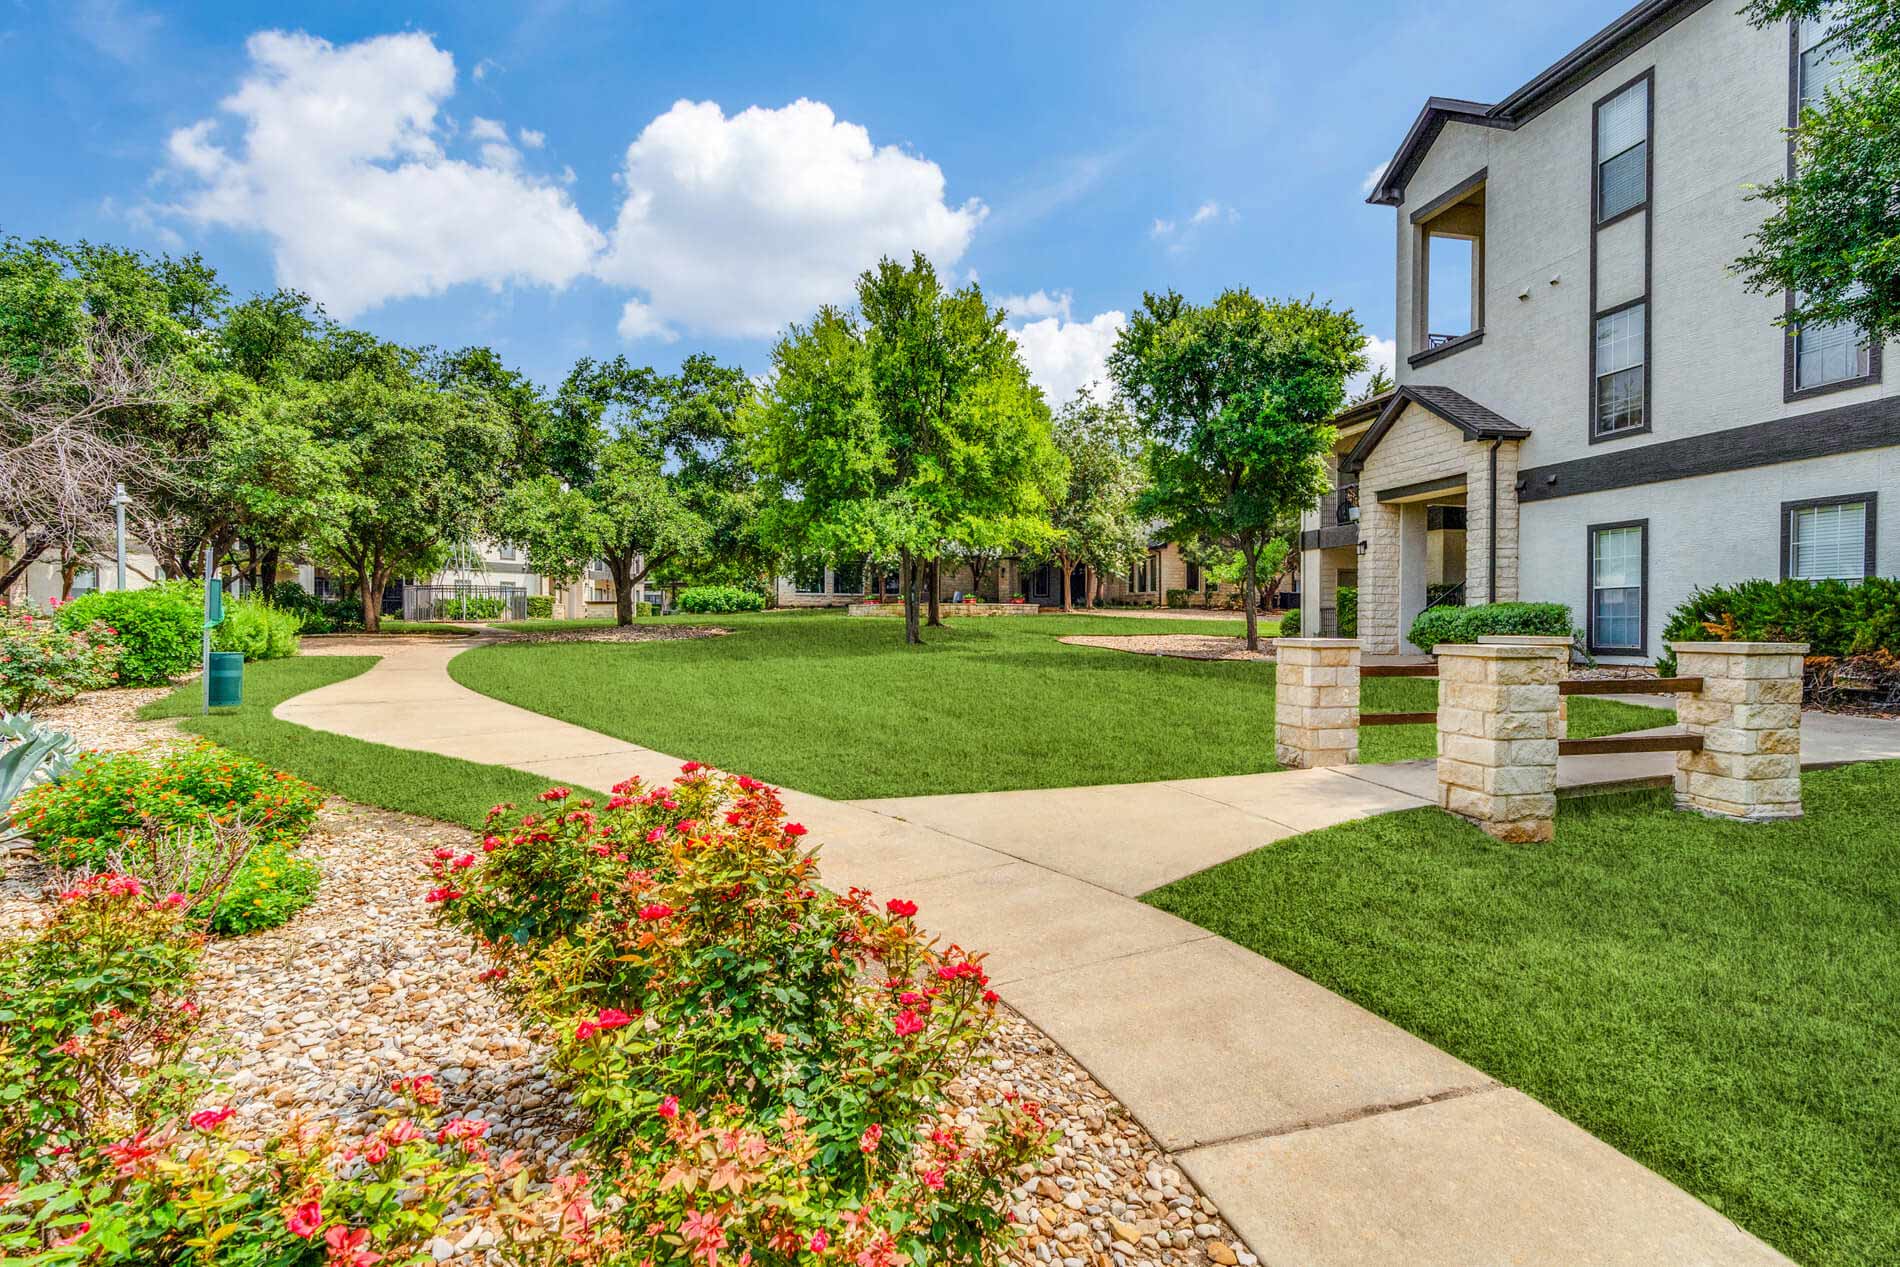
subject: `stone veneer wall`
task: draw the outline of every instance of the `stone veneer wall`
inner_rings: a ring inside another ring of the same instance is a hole
[[[1802,813],[1800,774],[1800,724],[1804,644],[1732,642],[1674,643],[1679,675],[1704,679],[1700,693],[1677,695],[1678,720],[1684,729],[1703,736],[1703,751],[1678,753],[1675,793],[1677,807],[1716,816],[1754,820],[1799,817]]]
[[[1359,645],[1357,639],[1317,638],[1276,638],[1274,648],[1276,660],[1275,759],[1286,768],[1305,768],[1356,763],[1360,706]]]
[[[1567,653],[1561,648],[1541,646],[1454,644],[1433,648],[1439,659],[1438,751],[1437,772],[1441,808],[1466,818],[1497,839],[1510,842],[1544,842],[1555,838],[1556,770],[1560,729],[1558,685],[1564,675]]]

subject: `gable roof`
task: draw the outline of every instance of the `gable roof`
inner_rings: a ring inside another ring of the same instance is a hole
[[[1466,440],[1525,439],[1531,434],[1529,429],[1516,424],[1456,391],[1443,386],[1408,386],[1397,387],[1390,395],[1376,422],[1360,439],[1342,464],[1349,470],[1362,469],[1365,459],[1390,430],[1408,404],[1415,404],[1462,431]]]
[[[1373,205],[1401,206],[1408,182],[1448,121],[1513,131],[1596,76],[1609,65],[1624,58],[1705,5],[1709,0],[1644,0],[1501,101],[1491,105],[1451,98],[1429,97],[1367,201]]]

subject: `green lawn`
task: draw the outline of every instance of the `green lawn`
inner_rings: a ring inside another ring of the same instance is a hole
[[[1807,774],[1804,820],[1747,826],[1674,813],[1664,792],[1564,800],[1554,846],[1504,845],[1431,809],[1388,815],[1287,840],[1153,892],[1146,900],[1298,971],[1529,1094],[1685,1188],[1803,1263],[1900,1263],[1900,836],[1892,825],[1900,797],[1900,762]]]
[[[1140,620],[1087,616],[954,618],[919,647],[902,646],[900,621],[838,614],[770,614],[686,618],[733,629],[731,637],[636,644],[498,644],[464,653],[449,664],[456,681],[486,694],[687,759],[701,760],[806,791],[841,799],[1112,783],[1258,772],[1272,765],[1274,666],[1259,662],[1200,662],[1065,645],[1056,640],[1066,634],[1239,633],[1241,622]],[[1571,701],[1571,734],[1582,737],[1668,723],[1670,713],[1580,697]],[[1368,728],[1361,740],[1364,760],[1388,761],[1433,755],[1432,726]],[[1435,705],[1435,683],[1415,678],[1368,680],[1364,700],[1375,711],[1428,711]]]
[[[377,661],[374,656],[311,656],[253,663],[245,666],[244,703],[240,709],[200,715],[201,687],[195,681],[140,710],[141,718],[179,717],[182,728],[294,774],[326,790],[356,802],[479,827],[491,805],[503,801],[526,803],[549,785],[548,779],[516,770],[365,742],[276,720],[270,711],[285,699],[363,673]]]

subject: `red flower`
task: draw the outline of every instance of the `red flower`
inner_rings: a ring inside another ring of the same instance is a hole
[[[932,1190],[941,1190],[945,1185],[944,1171],[940,1168],[933,1168],[923,1173],[922,1178],[926,1186]]]
[[[705,767],[699,761],[689,761],[680,766],[683,773],[691,774]]]
[[[822,1254],[828,1248],[829,1240],[827,1233],[823,1229],[813,1233],[809,1242],[810,1252]]]
[[[313,1237],[322,1225],[323,1217],[318,1200],[309,1200],[298,1205],[288,1212],[285,1219],[287,1230],[294,1236],[305,1239]]]
[[[860,1137],[859,1148],[861,1152],[868,1155],[874,1153],[878,1148],[882,1134],[882,1128],[880,1124],[874,1123],[865,1128]]]
[[[383,1261],[383,1255],[365,1250],[370,1234],[368,1229],[349,1230],[340,1224],[329,1229],[325,1236],[325,1241],[328,1248],[328,1261],[338,1267],[373,1267]]]
[[[202,1110],[192,1114],[188,1120],[193,1128],[203,1131],[210,1131],[220,1126],[234,1115],[234,1109],[227,1105],[214,1110]]]
[[[538,799],[544,802],[560,801],[571,795],[571,789],[564,787],[554,787],[540,794]]]
[[[676,826],[675,830],[684,835],[690,835],[696,830],[698,825],[696,821],[691,819],[687,819],[679,822]]]
[[[914,916],[918,909],[917,904],[913,901],[901,899],[892,899],[886,903],[887,912],[895,917],[906,918]]]
[[[649,832],[645,838],[647,843],[652,844],[663,842],[665,834],[664,829],[656,827]]]
[[[455,869],[465,869],[473,866],[475,861],[473,855],[467,855],[455,860],[451,863],[451,867]]]
[[[379,1137],[371,1140],[365,1148],[363,1154],[365,1160],[372,1165],[380,1165],[388,1156],[388,1143]]]
[[[446,847],[438,847],[433,851],[432,856],[439,860],[447,860],[453,856],[453,851]]]
[[[1000,1001],[1000,997],[995,990],[985,990],[982,996],[982,1000],[985,1004],[994,1005]]]
[[[581,1021],[576,1027],[576,1040],[583,1042],[590,1040],[600,1030],[596,1023],[589,1021]]]
[[[105,1147],[102,1151],[106,1157],[114,1163],[121,1177],[133,1176],[145,1168],[144,1162],[161,1151],[156,1144],[149,1142],[150,1131],[141,1129],[132,1136]]]
[[[801,837],[808,834],[808,829],[803,825],[799,823],[789,823],[783,829],[785,835],[793,837]]]
[[[483,1121],[464,1118],[455,1118],[444,1124],[437,1134],[437,1143],[446,1144],[452,1140],[473,1142],[482,1138],[489,1128],[489,1124]]]
[[[443,886],[432,890],[426,895],[425,902],[434,903],[456,900],[463,896],[462,892],[449,886]]]
[[[504,843],[499,837],[492,835],[483,837],[482,846],[484,852],[491,852],[500,847]]]
[[[657,921],[666,919],[675,913],[674,908],[662,903],[655,903],[640,908],[638,915],[641,920],[648,921]]]
[[[610,1008],[604,1008],[599,1011],[595,1023],[600,1030],[610,1030],[626,1026],[633,1021],[634,1016],[618,1009]]]
[[[656,1111],[661,1118],[670,1120],[676,1118],[679,1112],[677,1096],[668,1095],[661,1102]]]
[[[925,1023],[915,1010],[905,1009],[894,1020],[894,1031],[899,1038],[911,1036],[920,1032],[925,1028]]]

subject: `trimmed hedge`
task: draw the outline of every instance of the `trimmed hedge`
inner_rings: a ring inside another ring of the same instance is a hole
[[[1665,644],[1675,641],[1784,641],[1809,643],[1811,656],[1843,657],[1900,652],[1900,580],[1873,576],[1856,583],[1834,580],[1748,580],[1735,585],[1697,589],[1671,613],[1662,633]],[[1659,669],[1674,666],[1673,653],[1659,658]]]
[[[1485,635],[1534,635],[1574,637],[1575,633],[1569,606],[1558,603],[1494,603],[1467,607],[1449,606],[1427,609],[1414,620],[1407,637],[1413,645],[1427,650],[1441,643],[1468,644]]]
[[[1351,638],[1357,636],[1357,587],[1340,586],[1337,590],[1336,605],[1337,625],[1340,637]]]
[[[132,591],[95,591],[61,605],[55,617],[58,627],[68,631],[82,630],[100,621],[115,631],[123,651],[118,662],[119,683],[126,685],[162,685],[198,666],[201,649],[203,592],[194,582],[173,582]]]
[[[680,611],[699,614],[721,614],[764,610],[765,598],[755,591],[728,585],[707,585],[692,587],[682,590],[678,597],[677,605]]]
[[[549,596],[529,596],[526,601],[526,616],[530,619],[547,619],[553,617],[553,598]]]
[[[1298,607],[1287,611],[1282,617],[1278,636],[1285,637],[1296,637],[1300,635],[1301,613]]]

